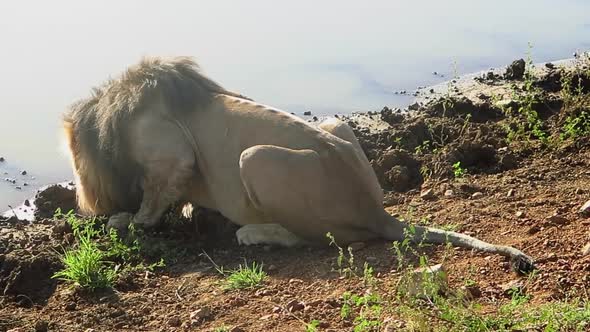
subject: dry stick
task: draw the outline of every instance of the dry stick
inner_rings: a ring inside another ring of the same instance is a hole
[[[176,288],[178,289],[175,290],[175,294],[177,298],[181,301],[183,301],[183,299],[180,294],[180,292],[184,287],[186,283],[187,279],[185,278],[184,277],[182,284]]]

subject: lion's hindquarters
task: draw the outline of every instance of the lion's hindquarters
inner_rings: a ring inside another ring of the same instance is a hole
[[[240,160],[240,176],[248,195],[255,206],[265,214],[272,218],[272,222],[276,222],[303,239],[316,242],[326,242],[326,233],[331,232],[343,242],[362,240],[375,237],[370,231],[354,226],[360,221],[356,202],[348,201],[355,197],[353,188],[344,192],[337,189],[342,187],[334,184],[347,180],[339,177],[339,172],[333,173],[326,169],[326,161],[314,150],[295,150],[275,146],[261,145],[249,148],[242,153]]]

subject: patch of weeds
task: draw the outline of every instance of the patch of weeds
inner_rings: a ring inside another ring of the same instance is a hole
[[[338,245],[335,240],[334,236],[329,232],[325,235],[330,241],[329,245],[337,248],[338,252],[338,256],[336,260],[337,270],[340,276],[351,277],[356,275],[357,269],[354,264],[354,256],[352,248],[350,247],[347,248],[348,257],[347,258],[343,248]]]
[[[426,154],[424,153],[428,151],[431,149],[431,145],[429,140],[425,140],[420,145],[415,148],[415,153],[419,155]]]
[[[230,330],[230,328],[226,326],[221,326],[214,328],[213,332],[229,332]]]
[[[521,92],[515,84],[512,85],[512,96],[514,101],[519,105],[515,115],[511,108],[505,109],[505,114],[511,118],[512,125],[506,126],[508,141],[512,141],[537,139],[543,143],[548,143],[548,135],[544,128],[543,122],[535,109],[541,102],[540,90],[534,86],[535,77],[534,74],[534,65],[531,54],[532,46],[529,42],[529,49],[527,52],[527,58],[525,67],[524,80]]]
[[[305,325],[305,331],[308,332],[317,332],[320,324],[321,323],[317,320],[312,320],[311,322]]]
[[[117,273],[112,263],[106,260],[107,255],[105,251],[101,250],[91,237],[89,232],[77,230],[75,232],[79,241],[78,248],[66,250],[61,258],[64,265],[64,269],[54,274],[52,278],[57,278],[74,284],[83,288],[86,288],[92,291],[98,289],[111,287]]]
[[[377,282],[377,281],[374,275],[374,270],[366,261],[364,264],[363,271],[363,275],[362,279],[365,286],[375,286]]]
[[[567,117],[563,126],[560,136],[561,140],[571,139],[575,139],[582,136],[590,135],[590,114],[585,111],[581,111],[577,116],[571,115]]]
[[[466,169],[461,166],[461,162],[459,161],[458,161],[452,165],[453,171],[455,178],[461,178],[465,176],[467,172]]]
[[[408,330],[419,331],[465,331],[469,332],[484,331],[545,331],[549,332],[566,331],[587,331],[590,326],[590,305],[587,298],[553,302],[540,305],[534,305],[530,303],[530,297],[522,290],[527,288],[513,288],[509,293],[511,297],[509,301],[498,306],[494,312],[484,311],[478,303],[469,301],[462,292],[441,293],[436,278],[422,278],[424,288],[419,297],[411,296],[403,292],[398,292],[397,301],[395,308],[398,314],[406,323]],[[413,273],[413,267],[408,264],[402,268],[401,284],[410,278],[409,273]],[[475,286],[475,281],[469,278],[463,281],[465,286]],[[420,266],[428,266],[428,260],[423,255],[420,259]],[[449,257],[452,253],[452,248],[448,246],[449,255],[445,253],[445,257]],[[533,274],[526,283],[537,277]]]
[[[251,266],[245,262],[244,265],[240,264],[237,270],[227,272],[222,270],[217,270],[222,274],[227,276],[224,282],[224,289],[232,290],[241,289],[251,289],[261,287],[268,276],[263,269],[263,265],[252,262]]]
[[[151,270],[165,265],[163,261],[145,265],[139,254],[141,247],[140,239],[132,225],[129,229],[130,235],[128,240],[120,239],[115,230],[106,230],[105,225],[96,218],[82,218],[70,211],[64,215],[59,208],[54,215],[54,219],[64,219],[72,228],[74,236],[78,242],[75,248],[65,250],[61,258],[64,268],[53,275],[53,277],[93,291],[97,289],[111,287],[116,279],[122,274],[140,270]]]
[[[361,296],[347,292],[342,295],[343,300],[343,304],[341,308],[341,318],[347,320],[352,319],[354,332],[374,331],[378,331],[381,326],[380,316],[383,309],[380,297],[376,294],[372,293],[366,293]]]

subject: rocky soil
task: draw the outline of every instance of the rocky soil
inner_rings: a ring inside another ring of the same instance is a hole
[[[352,115],[345,118],[354,129],[385,191],[384,204],[389,212],[413,222],[443,227],[476,236],[490,242],[515,246],[535,258],[539,277],[532,279],[525,290],[535,305],[581,296],[590,286],[590,202],[590,136],[586,134],[561,139],[567,117],[590,112],[590,101],[581,97],[573,104],[570,95],[583,96],[590,91],[589,64],[580,61],[575,69],[549,65],[536,69],[534,79],[527,79],[520,61],[511,65],[504,75],[491,73],[463,85],[450,83],[447,90],[411,106],[411,112],[386,108],[379,112]],[[166,266],[152,271],[137,271],[117,280],[113,289],[90,293],[50,277],[61,268],[60,253],[77,242],[66,222],[51,218],[57,206],[66,211],[75,206],[71,186],[51,186],[26,205],[35,208],[35,219],[32,223],[15,217],[5,218],[0,223],[0,331],[305,331],[305,324],[318,320],[317,331],[352,331],[356,323],[341,317],[344,292],[363,294],[368,289],[361,277],[347,277],[336,271],[336,248],[281,249],[268,246],[240,248],[234,238],[235,227],[214,211],[201,211],[194,219],[168,223],[165,227],[146,235],[146,261],[165,260]],[[511,272],[508,262],[503,258],[456,248],[444,262],[450,289],[460,289],[469,278],[475,301],[492,315],[501,303],[507,302],[506,285],[529,280]],[[391,243],[378,241],[357,245],[353,251],[355,262],[361,272],[365,262],[373,267],[379,293],[386,299],[395,294],[399,276],[396,258]],[[248,290],[224,290],[220,285],[223,279],[210,260],[221,266],[234,269],[245,260],[263,263],[269,277],[262,287]],[[517,110],[528,100],[514,97],[514,92],[527,93],[528,82],[535,86],[535,102],[530,104],[542,121],[542,130],[550,139],[538,139],[527,126],[523,136],[508,141],[508,132],[521,121],[527,121]],[[396,309],[394,300],[380,313],[381,326],[374,330],[401,331],[410,324]],[[434,264],[441,262],[447,253],[443,246],[418,249]],[[577,92],[562,84],[565,75],[576,75]]]

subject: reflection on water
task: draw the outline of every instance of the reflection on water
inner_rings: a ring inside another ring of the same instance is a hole
[[[502,65],[526,53],[528,42],[533,42],[533,56],[538,61],[569,57],[574,50],[590,48],[590,3],[583,0],[566,0],[558,2],[545,0],[500,1],[411,1],[379,0],[356,2],[299,0],[286,3],[268,0],[234,1],[203,0],[162,2],[141,0],[84,2],[71,0],[4,2],[0,5],[0,38],[3,52],[0,56],[0,153],[8,162],[0,163],[2,177],[15,177],[17,171],[27,168],[31,185],[17,192],[9,182],[0,182],[0,210],[30,195],[34,186],[71,178],[68,162],[58,152],[59,115],[74,99],[85,96],[91,87],[136,61],[143,55],[195,55],[207,73],[224,85],[265,103],[300,113],[304,110],[311,110],[318,114],[340,113],[361,110],[376,110],[385,105],[398,106],[409,102],[408,97],[394,96],[393,91],[437,83],[444,79],[430,74],[434,71],[450,75],[452,62],[456,62],[459,74]]]

